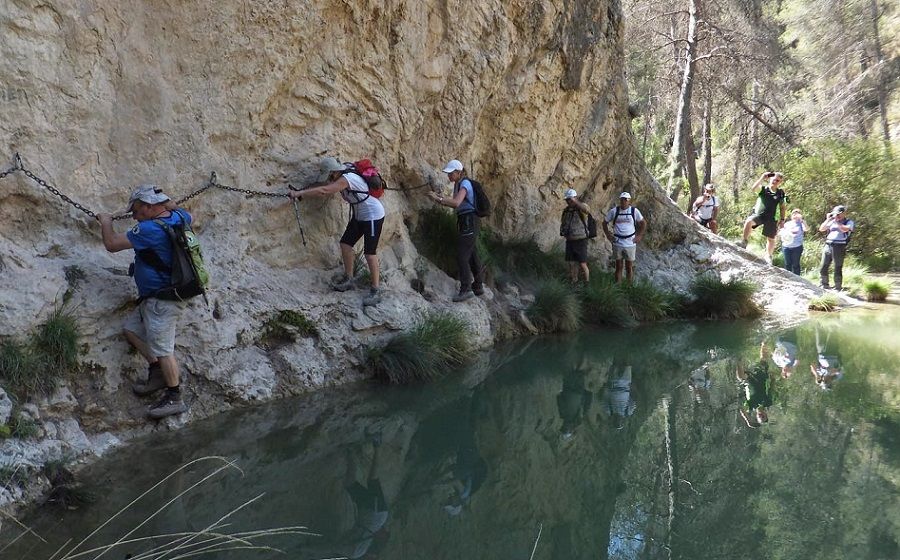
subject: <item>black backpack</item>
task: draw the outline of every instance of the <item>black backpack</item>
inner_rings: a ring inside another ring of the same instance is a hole
[[[475,205],[475,212],[478,217],[488,217],[491,213],[491,203],[484,190],[482,185],[478,181],[469,178],[468,179],[472,186],[474,191]]]
[[[150,266],[160,271],[171,275],[171,285],[160,290],[152,296],[159,299],[180,301],[203,295],[206,301],[205,290],[209,278],[205,266],[199,242],[183,214],[177,209],[172,211],[181,218],[181,223],[170,226],[161,220],[152,220],[164,230],[172,245],[172,259],[171,266],[166,265],[155,251],[149,249],[142,251],[140,257]]]
[[[597,237],[597,224],[596,220],[591,213],[588,213],[586,222],[584,218],[581,218],[581,214],[579,211],[579,216],[582,220],[585,227],[585,231],[588,239],[593,239]]]

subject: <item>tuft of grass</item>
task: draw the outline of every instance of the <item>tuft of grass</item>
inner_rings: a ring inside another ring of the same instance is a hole
[[[809,302],[808,309],[815,311],[831,312],[837,309],[841,303],[839,299],[835,294],[826,293],[824,295],[812,298]]]
[[[631,309],[628,303],[627,296],[622,285],[615,282],[612,274],[596,273],[592,275],[590,283],[582,289],[581,294],[585,319],[589,322],[595,324],[607,324],[628,327],[635,326],[637,322],[631,313]]]
[[[20,399],[39,394],[50,394],[58,385],[61,378],[67,375],[77,367],[79,350],[78,341],[80,334],[74,317],[66,308],[64,304],[55,307],[48,319],[30,334],[28,340],[22,343],[12,340],[7,340],[0,344],[0,379],[6,389]]]
[[[582,304],[577,294],[572,288],[561,281],[553,279],[541,283],[535,295],[535,300],[526,313],[536,327],[545,332],[570,332],[578,329],[582,322]]]
[[[874,278],[870,278],[865,280],[864,280],[862,289],[867,301],[876,302],[882,302],[886,300],[892,288],[891,282],[882,279]]]
[[[756,285],[747,280],[734,278],[726,282],[722,281],[720,277],[713,275],[704,275],[696,278],[691,287],[691,291],[695,299],[689,306],[692,313],[700,318],[723,319],[751,318],[760,316],[761,311],[752,298],[756,290]]]
[[[392,338],[383,348],[368,348],[367,362],[376,377],[395,384],[407,384],[412,382],[435,379],[445,373],[448,369],[461,365],[468,359],[470,354],[469,327],[465,321],[447,312],[436,312],[425,316],[423,320],[411,329]]]
[[[484,249],[481,254],[485,256],[484,261],[490,267],[511,277],[519,279],[531,279],[562,278],[565,274],[565,265],[564,256],[560,251],[550,252],[543,252],[533,239],[519,239],[505,240],[484,227],[480,241]]]
[[[315,324],[299,311],[291,310],[280,310],[263,324],[260,342],[264,344],[296,342],[299,337],[309,337],[318,336],[318,331]]]
[[[74,510],[95,501],[95,497],[76,483],[75,476],[67,466],[67,460],[62,460],[47,461],[42,468],[42,472],[49,480],[51,488],[44,504],[56,506],[66,510]]]
[[[10,437],[25,439],[37,436],[39,432],[39,426],[34,420],[24,417],[20,414],[13,414],[10,418],[8,426],[10,430]]]
[[[672,315],[677,307],[677,299],[674,294],[660,290],[647,281],[638,280],[633,283],[627,283],[623,285],[623,290],[627,298],[630,311],[635,320],[642,322],[649,322],[658,321]]]

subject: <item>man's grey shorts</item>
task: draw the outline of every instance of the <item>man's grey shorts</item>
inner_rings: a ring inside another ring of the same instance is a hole
[[[151,354],[156,357],[170,356],[174,355],[176,325],[186,303],[178,301],[171,301],[149,298],[141,302],[127,317],[124,325],[124,329],[134,333],[148,345]]]
[[[612,247],[613,256],[615,260],[621,260],[623,259],[631,262],[635,261],[636,255],[636,244],[629,247],[625,247],[613,244]]]

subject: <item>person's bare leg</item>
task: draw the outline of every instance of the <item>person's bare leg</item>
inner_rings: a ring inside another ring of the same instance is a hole
[[[153,356],[152,355],[146,343],[135,333],[126,329],[123,329],[123,333],[126,339],[146,360],[149,364],[153,364],[157,362],[157,357]]]
[[[370,274],[372,288],[377,289],[379,288],[380,280],[379,263],[377,254],[375,255],[365,255],[366,260]]]
[[[349,278],[353,278],[353,273],[355,254],[353,247],[345,244],[341,242],[340,247],[341,254],[345,275]]]
[[[709,228],[712,233],[717,234],[718,232],[718,224],[716,220],[711,220],[709,224],[710,228]]]
[[[585,283],[589,283],[590,277],[590,272],[589,267],[587,262],[583,262],[585,263],[580,263],[580,267],[584,277]],[[577,277],[577,270],[576,272],[576,279]]]
[[[179,385],[180,381],[180,374],[178,365],[174,355],[157,357],[167,387],[175,387]]]
[[[617,259],[615,266],[615,282],[617,283],[621,281],[622,277],[622,273],[624,264],[623,259]]]
[[[742,237],[744,242],[748,241],[752,231],[753,220],[749,219],[744,221],[744,225]]]
[[[625,262],[626,274],[626,278],[628,283],[632,283],[633,279],[634,269],[634,262],[627,260]]]
[[[773,238],[766,238],[767,242],[767,251],[770,262],[772,258],[774,253],[775,245],[775,239]]]
[[[568,265],[570,280],[572,284],[577,283],[578,279],[578,263],[574,262],[569,262]]]

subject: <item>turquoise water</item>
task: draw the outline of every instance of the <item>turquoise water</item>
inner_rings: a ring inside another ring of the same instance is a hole
[[[67,539],[75,543],[133,499],[185,463],[206,456],[225,456],[235,465],[190,488],[222,463],[208,458],[180,471],[76,550],[112,542],[139,525],[132,537],[202,530],[251,499],[261,496],[223,521],[222,534],[300,525],[321,536],[281,535],[255,541],[287,552],[245,550],[213,553],[201,558],[388,558],[392,559],[723,558],[900,558],[900,402],[898,313],[852,312],[822,318],[783,333],[762,333],[754,323],[677,324],[632,330],[589,330],[573,336],[543,338],[507,345],[438,384],[401,388],[367,385],[328,391],[218,416],[174,433],[157,433],[107,457],[79,474],[98,501],[75,511],[44,512],[24,520],[49,543],[26,536],[0,556],[12,558],[47,558]],[[101,558],[177,558],[179,554],[139,556],[141,552],[173,540],[159,536],[111,550]],[[740,412],[748,390],[757,401],[769,401],[760,424],[757,410]],[[141,522],[171,499],[172,503],[141,526]],[[742,386],[736,374],[742,371],[749,380]],[[16,534],[5,523],[2,537]]]

